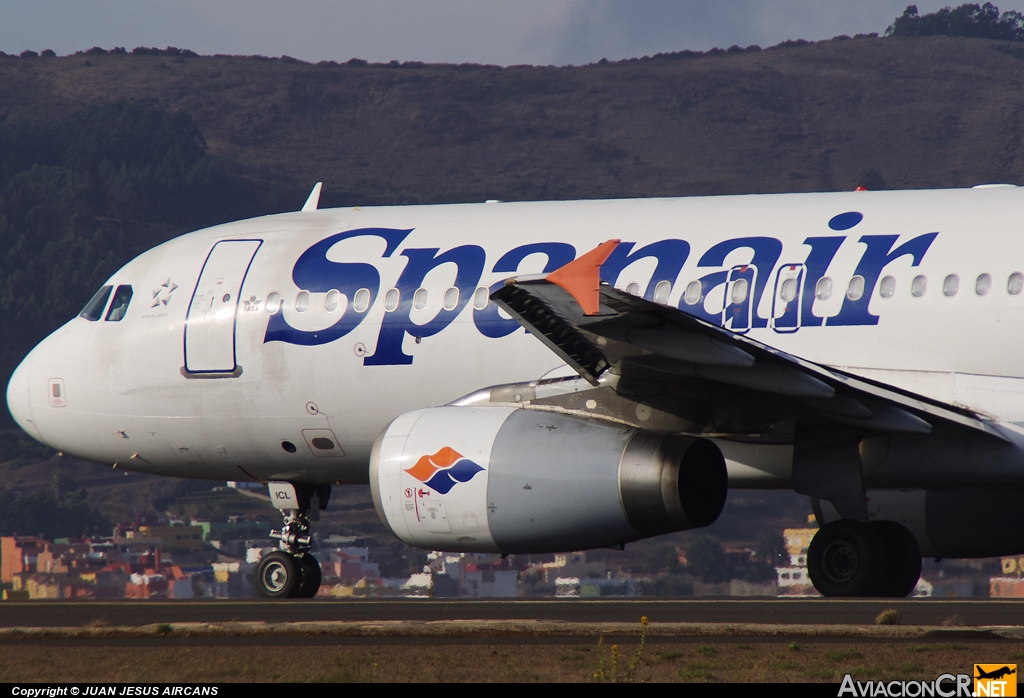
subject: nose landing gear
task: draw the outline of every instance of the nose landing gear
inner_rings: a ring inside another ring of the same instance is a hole
[[[264,555],[256,569],[254,581],[257,592],[265,598],[311,598],[315,596],[322,578],[320,565],[310,552],[312,540],[309,520],[316,520],[319,509],[325,508],[330,494],[330,486],[315,487],[307,485],[294,485],[290,483],[272,482],[270,486],[271,499],[275,506],[282,511],[284,521],[281,531],[271,531],[271,537],[280,541],[281,549]]]

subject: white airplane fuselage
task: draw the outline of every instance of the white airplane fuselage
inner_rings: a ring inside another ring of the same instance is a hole
[[[77,316],[40,343],[16,370],[8,391],[8,405],[19,424],[36,439],[69,454],[130,470],[191,478],[363,484],[373,440],[394,417],[411,410],[447,403],[482,387],[568,373],[563,361],[484,298],[484,291],[510,276],[551,271],[609,238],[623,241],[602,272],[608,283],[702,316],[793,355],[990,416],[1012,429],[1024,423],[1024,190],[1003,187],[962,190],[416,206],[321,210],[275,215],[213,227],[173,239],[135,258],[110,278],[111,298],[120,286],[131,286],[132,298],[119,321],[109,299],[96,321]],[[732,485],[759,486],[756,478],[738,479]]]

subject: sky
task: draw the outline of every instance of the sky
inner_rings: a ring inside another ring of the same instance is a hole
[[[765,47],[790,39],[820,40],[843,34],[882,32],[910,4],[903,0],[583,0],[0,0],[0,50],[10,53],[49,48],[62,55],[94,47],[176,46],[205,54],[290,56],[307,61],[363,59],[373,62],[406,61],[498,64],[575,65],[676,51],[756,44]],[[950,3],[916,2],[922,15]],[[1024,9],[1024,1],[1016,6],[1000,6],[1000,10]]]

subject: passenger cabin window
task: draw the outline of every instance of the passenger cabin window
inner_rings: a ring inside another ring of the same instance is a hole
[[[625,291],[628,294],[635,296],[639,295],[639,284],[635,282],[631,282],[626,286]]]
[[[390,288],[385,295],[384,306],[386,312],[393,312],[398,308],[400,300],[400,291],[396,288]]]
[[[413,299],[413,305],[415,310],[423,310],[426,308],[428,301],[428,289],[421,287],[415,291]]]
[[[791,302],[796,299],[798,287],[797,284],[797,280],[793,278],[786,278],[782,284],[780,294],[782,300],[787,303]]]
[[[857,275],[851,278],[846,295],[849,300],[853,301],[857,301],[863,296],[865,287],[865,280],[863,276]]]
[[[487,305],[489,301],[489,288],[481,286],[476,289],[473,300],[473,307],[477,310],[483,310]]]
[[[815,295],[818,300],[826,301],[831,298],[833,286],[833,282],[831,278],[827,277],[823,277],[816,282]]]
[[[927,277],[920,275],[914,278],[912,282],[911,289],[912,296],[918,298],[924,296],[927,288]]]
[[[268,314],[275,315],[280,311],[282,303],[281,295],[277,292],[271,292],[268,296],[265,307]]]
[[[984,273],[977,277],[976,286],[976,294],[980,296],[984,296],[988,294],[991,289],[991,284],[992,282],[990,274]]]
[[[450,287],[445,292],[443,299],[443,309],[446,311],[453,311],[458,305],[460,293],[458,287]]]
[[[733,304],[741,304],[746,301],[749,287],[749,283],[746,279],[740,278],[733,283],[731,293],[731,300]]]
[[[332,313],[337,311],[340,305],[341,295],[338,290],[330,290],[325,297],[325,312]]]
[[[125,315],[133,294],[131,285],[119,285],[115,291],[111,305],[106,315],[105,321],[119,322]]]
[[[309,307],[309,303],[310,295],[308,291],[302,290],[297,294],[295,302],[295,310],[300,313],[306,312]]]
[[[882,298],[890,298],[894,296],[896,283],[894,276],[886,276],[881,281],[879,287],[879,293]]]
[[[353,306],[356,312],[361,313],[365,312],[368,308],[370,303],[370,290],[363,288],[357,291],[353,300]]]
[[[1024,273],[1016,272],[1011,274],[1008,280],[1007,291],[1009,295],[1019,295],[1024,289]]]
[[[104,309],[111,294],[112,286],[102,286],[94,295],[79,315],[89,321],[98,321],[102,315]]]
[[[944,278],[943,287],[943,294],[948,297],[953,297],[958,293],[959,285],[959,277],[955,274],[951,274]]]
[[[654,302],[661,304],[667,304],[671,290],[671,283],[666,280],[662,280],[655,286]]]
[[[687,286],[684,293],[684,301],[689,305],[696,305],[701,300],[702,292],[702,286],[701,282],[696,280],[690,282]]]

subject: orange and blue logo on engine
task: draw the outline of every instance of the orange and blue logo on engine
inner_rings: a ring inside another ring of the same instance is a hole
[[[443,447],[434,454],[421,457],[413,467],[405,470],[409,474],[432,489],[442,494],[446,494],[459,482],[467,482],[484,469],[473,461],[467,459],[450,447]]]

